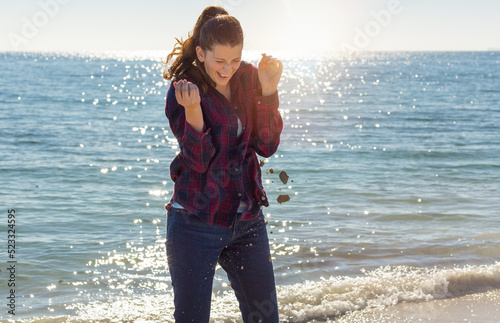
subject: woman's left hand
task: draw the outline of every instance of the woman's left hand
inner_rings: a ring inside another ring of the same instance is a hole
[[[258,66],[258,75],[262,88],[262,92],[263,96],[267,96],[273,94],[277,89],[278,84],[282,74],[283,67],[282,62],[275,58],[270,55],[263,53],[262,56],[263,56]]]

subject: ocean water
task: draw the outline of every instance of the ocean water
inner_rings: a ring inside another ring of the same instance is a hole
[[[284,70],[279,89],[284,128],[280,148],[272,158],[264,159],[263,180],[272,205],[265,210],[277,283],[280,314],[283,322],[331,321],[347,312],[374,306],[448,298],[500,288],[500,52],[377,52],[316,57],[283,56]],[[2,225],[0,256],[2,260],[0,320],[16,319],[26,322],[172,322],[173,297],[165,254],[165,204],[171,197],[173,185],[169,177],[169,164],[179,149],[163,111],[168,83],[161,78],[163,53],[115,53],[0,53],[0,162]],[[237,301],[222,268],[216,270],[212,308],[212,322],[241,322]],[[8,281],[7,210],[15,210],[16,230],[16,316],[7,314]],[[244,59],[257,65],[258,53],[245,52]],[[286,185],[279,180],[278,173],[283,170],[291,177]],[[280,205],[276,200],[280,194],[288,194],[291,200]]]

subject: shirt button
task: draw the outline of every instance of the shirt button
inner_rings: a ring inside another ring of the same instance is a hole
[[[238,193],[238,196],[242,196],[242,194],[240,193]]]
[[[234,109],[238,109],[237,105],[236,107],[235,105]]]
[[[261,104],[261,101],[256,102],[259,104]]]
[[[238,170],[238,168],[235,168],[236,173]]]

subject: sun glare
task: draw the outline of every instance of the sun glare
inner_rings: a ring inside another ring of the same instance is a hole
[[[283,13],[284,18],[281,34],[286,36],[281,38],[283,43],[280,45],[288,50],[306,52],[323,52],[334,51],[338,49],[345,19],[342,15],[342,9],[339,5],[332,1],[317,1],[314,5],[309,2],[303,1],[283,0]]]

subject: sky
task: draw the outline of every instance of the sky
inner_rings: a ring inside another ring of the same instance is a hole
[[[500,50],[500,1],[496,0],[306,0],[188,0],[181,1],[157,0],[0,0],[0,51],[56,51],[157,50],[170,52],[175,44],[175,37],[185,39],[205,7],[211,5],[220,5],[240,21],[245,35],[244,50],[305,52],[364,51],[421,51]]]

